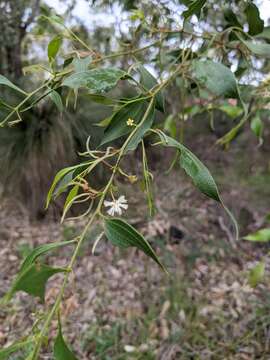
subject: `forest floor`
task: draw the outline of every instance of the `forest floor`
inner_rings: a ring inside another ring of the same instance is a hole
[[[233,229],[228,218],[220,205],[200,194],[179,168],[166,175],[167,161],[161,160],[160,154],[156,152],[153,167],[157,213],[151,220],[147,214],[147,206],[143,197],[138,195],[138,185],[120,184],[121,191],[128,198],[129,206],[126,216],[133,225],[147,237],[168,269],[170,276],[163,274],[153,261],[134,249],[119,250],[105,241],[100,242],[94,257],[91,252],[93,243],[102,228],[98,223],[87,235],[68,288],[62,310],[64,336],[77,354],[78,359],[122,360],[137,359],[147,360],[208,359],[218,360],[231,359],[235,360],[270,359],[270,284],[267,272],[263,282],[253,289],[248,285],[248,271],[269,249],[268,245],[253,244],[241,239],[235,245]],[[244,140],[226,152],[205,148],[203,140],[193,144],[195,152],[208,166],[217,179],[226,203],[238,219],[242,236],[267,225],[267,215],[269,211],[270,179],[267,156],[261,156],[264,150],[246,151]],[[0,262],[1,266],[0,281],[0,297],[7,291],[23,257],[34,246],[43,243],[70,239],[79,232],[83,224],[69,221],[60,227],[58,222],[46,221],[30,223],[27,217],[14,202],[2,203],[0,211]],[[43,306],[37,300],[19,291],[9,305],[0,309],[0,346],[7,346],[17,338],[28,334],[36,316],[40,316]],[[45,308],[53,303],[62,279],[61,275],[55,275],[47,285]],[[55,252],[46,259],[47,263],[65,267],[71,249],[65,248]],[[52,359],[49,346],[42,355],[42,359]],[[23,354],[13,355],[12,360],[25,359]],[[56,324],[54,320],[51,335],[55,336]]]

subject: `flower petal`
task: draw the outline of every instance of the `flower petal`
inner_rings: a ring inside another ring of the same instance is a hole
[[[103,204],[104,204],[105,207],[112,206],[114,206],[114,202],[105,200]]]
[[[124,209],[127,210],[128,208],[128,204],[119,204],[119,207]]]

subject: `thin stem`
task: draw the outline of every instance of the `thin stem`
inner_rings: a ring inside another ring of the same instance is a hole
[[[47,81],[41,86],[32,92],[27,95],[24,99],[25,100],[21,101],[17,106],[16,105],[13,109],[0,124],[0,127],[3,127],[6,122],[16,113],[18,114],[20,110],[21,107],[33,96],[41,90],[48,85],[49,81]]]

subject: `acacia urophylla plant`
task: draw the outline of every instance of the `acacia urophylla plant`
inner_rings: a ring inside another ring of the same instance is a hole
[[[146,148],[144,144],[145,138],[149,136],[154,146],[173,147],[177,154],[173,163],[178,162],[196,186],[202,193],[221,204],[233,220],[238,238],[237,225],[229,211],[224,205],[216,184],[207,167],[186,147],[174,138],[176,125],[169,116],[158,128],[156,120],[156,112],[165,112],[165,96],[168,87],[180,83],[182,91],[192,97],[205,99],[207,94],[208,104],[204,105],[210,113],[216,108],[222,109],[230,115],[235,114],[239,122],[219,141],[223,144],[228,144],[253,113],[258,120],[258,110],[263,103],[262,90],[270,86],[267,81],[252,90],[254,97],[259,94],[258,107],[255,112],[250,110],[244,98],[235,76],[228,67],[218,60],[231,52],[247,59],[253,54],[263,56],[270,53],[270,45],[253,42],[251,35],[245,32],[241,27],[231,26],[221,33],[215,31],[204,33],[191,32],[182,27],[152,29],[149,39],[156,34],[154,40],[142,48],[128,49],[104,56],[98,55],[74,33],[64,25],[63,20],[57,16],[45,18],[60,28],[59,33],[48,45],[48,55],[50,68],[45,68],[48,76],[42,85],[28,93],[0,75],[0,84],[20,93],[24,100],[14,106],[0,99],[0,106],[7,113],[0,125],[14,125],[18,122],[27,120],[23,118],[24,113],[48,96],[56,105],[61,113],[64,108],[62,97],[66,96],[66,107],[72,93],[77,98],[80,89],[86,92],[92,101],[112,106],[113,110],[111,117],[100,122],[104,129],[102,141],[97,149],[91,149],[91,138],[88,139],[85,152],[80,155],[86,159],[75,166],[65,168],[57,173],[47,196],[47,208],[53,199],[66,191],[67,194],[62,217],[63,222],[72,204],[83,203],[87,204],[87,210],[79,217],[87,217],[87,223],[81,234],[73,240],[44,244],[34,249],[24,260],[17,275],[2,302],[7,303],[17,291],[23,291],[44,301],[46,281],[56,273],[63,273],[63,281],[53,305],[36,320],[30,333],[14,344],[0,351],[0,359],[6,359],[13,353],[21,349],[27,353],[27,360],[39,360],[42,347],[47,341],[52,320],[58,317],[58,335],[53,341],[53,353],[56,360],[77,359],[64,340],[61,327],[60,308],[69,280],[87,231],[97,220],[103,222],[103,230],[94,243],[93,252],[98,241],[104,236],[114,245],[125,248],[132,246],[136,247],[154,260],[162,270],[167,271],[157,256],[153,248],[141,234],[120,217],[128,208],[128,199],[118,193],[115,184],[116,178],[123,177],[132,182],[136,182],[136,176],[126,173],[123,160],[127,154],[141,148],[143,181],[150,214],[154,211],[152,188],[153,178],[148,167]],[[136,60],[136,55],[150,49],[158,49],[169,53],[162,79],[157,79],[140,63]],[[47,266],[40,257],[54,249],[69,245],[74,251],[64,268]],[[78,50],[69,55],[60,70],[56,60],[64,38],[68,39],[89,52],[85,56]],[[136,91],[136,96],[117,100],[104,94],[118,85],[118,81],[128,81]],[[106,185],[99,188],[93,188],[88,180],[98,167],[103,167],[109,176]],[[120,58],[128,55],[135,61],[127,70],[101,65],[112,59]],[[186,20],[194,14],[199,14],[207,1],[195,0],[183,14]],[[175,34],[186,40],[183,47],[170,48],[170,37]],[[203,46],[196,52],[191,49],[198,39],[203,39]],[[255,133],[261,138],[261,126],[256,119]],[[249,25],[258,28],[258,13],[253,19]],[[44,70],[45,66],[33,65],[32,70]],[[234,99],[236,105],[232,105],[227,99]],[[213,50],[217,55],[213,61]]]

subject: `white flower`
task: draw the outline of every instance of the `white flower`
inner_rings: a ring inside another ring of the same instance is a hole
[[[116,214],[122,215],[122,209],[127,210],[128,208],[127,200],[126,199],[124,195],[121,195],[117,200],[109,201],[104,200],[104,205],[105,207],[109,207],[111,208],[107,210],[107,212],[110,216],[114,216]]]

